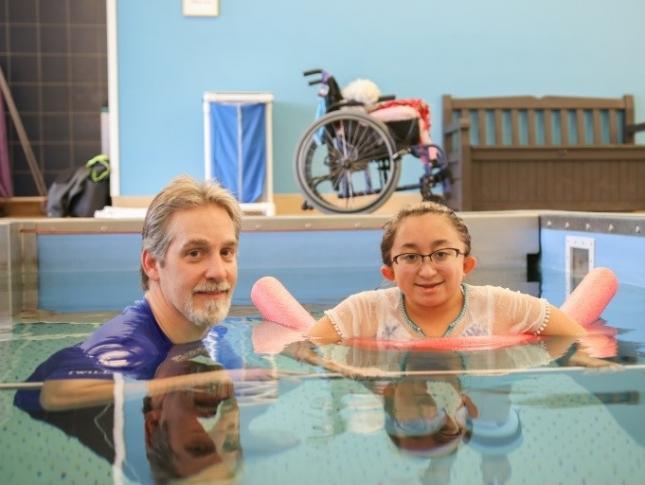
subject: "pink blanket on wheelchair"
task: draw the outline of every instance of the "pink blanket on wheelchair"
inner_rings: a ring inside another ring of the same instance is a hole
[[[430,108],[422,99],[402,99],[378,103],[375,108],[370,111],[370,115],[384,122],[412,119],[419,119],[419,143],[423,145],[430,145],[432,141],[429,134],[430,126]],[[429,147],[427,153],[427,161],[436,160],[438,156],[436,147]]]
[[[427,103],[420,99],[394,99],[396,100],[385,101],[377,104],[375,108],[371,110],[371,114],[380,117],[378,112],[396,107],[410,107],[414,109],[418,115],[418,116],[421,121],[422,132],[429,132],[431,127],[430,118],[430,109]]]

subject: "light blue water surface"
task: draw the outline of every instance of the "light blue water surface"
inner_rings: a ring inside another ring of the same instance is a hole
[[[238,412],[233,421],[241,451],[232,462],[236,481],[245,484],[281,483],[344,484],[369,483],[489,483],[495,480],[508,483],[640,483],[645,472],[644,374],[642,312],[645,289],[623,284],[603,316],[618,332],[614,356],[604,360],[617,366],[609,369],[586,368],[571,362],[564,368],[540,346],[517,347],[500,351],[440,354],[358,350],[336,345],[322,347],[321,354],[345,364],[397,372],[408,362],[417,362],[414,368],[430,372],[419,379],[456,386],[475,403],[481,416],[470,421],[470,436],[459,441],[453,453],[439,457],[428,450],[412,453],[396,445],[385,430],[388,419],[383,396],[387,388],[400,382],[401,376],[374,381],[335,376],[326,378],[327,370],[299,362],[283,354],[271,355],[254,352],[254,333],[262,323],[251,308],[234,308],[233,316],[227,319],[225,340],[249,369],[274,369],[279,379],[233,383]],[[121,439],[123,456],[106,455],[71,432],[33,418],[12,405],[14,391],[4,390],[0,392],[0,477],[4,483],[153,483],[145,448],[146,438],[142,395],[126,395],[123,408],[109,407],[89,423],[99,442],[114,450]],[[79,342],[99,325],[94,323],[21,324],[0,334],[0,375],[4,383],[25,380],[37,365],[57,350]],[[558,306],[564,299],[564,275],[546,270],[542,284],[518,283],[518,287],[530,286]],[[292,288],[310,276],[305,272],[294,271],[281,275]],[[459,362],[452,377],[433,375],[446,362]],[[380,279],[369,276],[353,284],[377,287]],[[358,269],[346,268],[339,282],[361,273]],[[319,298],[315,310],[323,309],[334,297]],[[479,371],[493,368],[497,371],[483,375]],[[321,279],[321,288],[333,281]],[[414,400],[412,410],[423,404]]]

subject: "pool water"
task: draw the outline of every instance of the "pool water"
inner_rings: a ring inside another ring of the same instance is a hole
[[[460,483],[641,483],[645,472],[645,363],[642,350],[642,312],[637,303],[645,300],[645,289],[623,288],[607,310],[608,325],[618,328],[617,338],[600,337],[594,349],[600,353],[594,358],[571,352],[571,341],[552,338],[536,344],[479,352],[410,352],[329,345],[316,349],[297,343],[278,354],[267,353],[272,338],[279,330],[260,320],[252,308],[235,308],[218,336],[207,339],[202,353],[189,359],[201,371],[221,359],[223,346],[233,349],[223,366],[231,369],[223,383],[169,393],[148,411],[142,390],[128,384],[115,392],[115,402],[47,417],[31,415],[13,405],[16,389],[7,384],[23,382],[50,354],[78,342],[98,327],[99,323],[28,323],[0,331],[0,377],[6,388],[0,391],[0,476],[2,483],[152,483],[169,474],[192,477],[196,482],[257,484]],[[557,304],[562,290],[557,283],[542,285],[542,293]],[[167,429],[152,431],[155,410],[166,414]]]

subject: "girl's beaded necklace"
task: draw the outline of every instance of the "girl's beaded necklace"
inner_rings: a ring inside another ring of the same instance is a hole
[[[444,337],[449,335],[452,331],[463,319],[466,313],[468,306],[468,288],[465,284],[461,284],[461,291],[464,297],[463,304],[459,314],[457,316],[448,326],[442,336]],[[409,327],[413,331],[420,336],[427,337],[423,329],[416,324],[408,315],[403,293],[400,293],[400,303],[401,313],[403,320]]]

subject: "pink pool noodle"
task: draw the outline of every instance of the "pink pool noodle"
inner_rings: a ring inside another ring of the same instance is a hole
[[[282,324],[265,320],[252,327],[252,343],[254,352],[268,354],[277,354],[283,351],[286,346],[293,342],[302,341],[304,337],[302,331],[293,329],[282,325]]]
[[[251,300],[257,308],[264,319],[277,323],[295,330],[307,330],[314,325],[315,320],[311,315],[291,294],[281,283],[280,281],[273,277],[265,276],[256,281],[251,290]]]
[[[251,291],[251,299],[264,319],[277,323],[289,329],[307,331],[316,321],[275,277],[263,277],[256,282]],[[607,305],[616,293],[618,284],[617,279],[613,272],[607,268],[595,268],[587,274],[563,304],[561,310],[585,327],[590,327],[592,323],[597,321]],[[512,345],[531,343],[536,337],[529,335],[429,338],[424,340],[404,341],[378,341],[374,339],[351,339],[350,343],[362,346],[376,346],[386,348],[406,348],[448,350],[479,350],[500,348]],[[254,335],[254,340],[263,341],[268,345],[273,335],[275,341],[269,347],[274,351],[279,347],[297,338],[289,333],[277,332],[269,326],[262,329],[261,335]]]
[[[599,267],[591,270],[568,297],[560,308],[563,312],[583,326],[587,327],[599,318],[606,307],[616,293],[618,286],[618,281],[615,275],[609,268]]]

